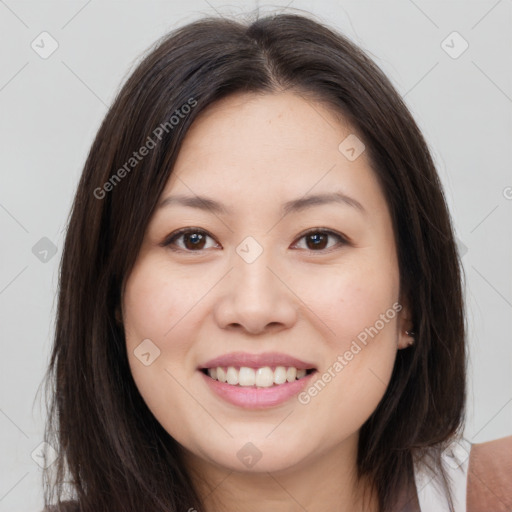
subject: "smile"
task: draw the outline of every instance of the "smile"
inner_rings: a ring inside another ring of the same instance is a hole
[[[244,367],[245,366],[237,367],[232,366],[226,367],[219,366],[201,370],[212,379],[222,383],[226,383],[231,386],[246,387],[267,388],[293,382],[301,379],[315,371],[313,368],[309,369],[301,369],[291,366],[276,366],[274,367],[266,366],[258,368]]]
[[[259,368],[239,367],[218,367],[214,368],[202,369],[198,372],[202,377],[207,387],[218,399],[241,408],[250,410],[259,409],[265,409],[286,403],[310,385],[313,377],[319,372],[315,369],[299,370],[294,367],[263,367]],[[232,383],[238,378],[238,384],[231,384],[227,382],[228,374]],[[218,380],[220,374],[221,378],[227,379],[224,383]],[[259,386],[258,383],[264,383],[264,386]],[[277,384],[274,380],[281,382]]]

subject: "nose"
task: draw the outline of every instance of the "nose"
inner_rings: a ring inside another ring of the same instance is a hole
[[[216,302],[214,313],[217,324],[222,328],[230,330],[239,329],[251,334],[257,334],[268,331],[277,332],[291,327],[297,321],[298,300],[287,285],[286,277],[266,255],[268,251],[264,251],[255,261],[249,263],[235,253],[233,260],[233,268],[224,279],[220,291],[220,296]]]

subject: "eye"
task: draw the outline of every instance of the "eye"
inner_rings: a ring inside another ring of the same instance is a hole
[[[329,246],[328,243],[329,238],[334,238],[338,239],[338,245],[343,245],[348,243],[347,239],[341,235],[337,233],[330,230],[323,230],[315,229],[309,231],[301,236],[299,240],[305,239],[306,250],[310,250],[318,252],[337,246],[334,244]]]
[[[208,248],[205,243],[208,237],[209,238],[213,239],[207,232],[198,228],[183,228],[169,235],[160,245],[167,247],[169,246],[172,250],[181,250],[191,252],[199,251]],[[183,238],[183,245],[177,244],[175,242]],[[174,245],[178,247],[170,247]]]
[[[183,228],[169,235],[160,245],[164,247],[168,247],[172,250],[188,252],[198,252],[215,246],[207,246],[206,242],[208,238],[213,239],[213,237],[203,230],[198,228]],[[325,230],[316,228],[305,233],[298,240],[305,239],[305,247],[298,247],[316,252],[320,252],[336,246],[337,244],[328,244],[329,238],[338,240],[339,245],[343,245],[348,243],[347,239],[340,234],[330,230]]]

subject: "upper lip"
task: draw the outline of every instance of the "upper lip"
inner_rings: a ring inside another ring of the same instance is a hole
[[[301,360],[286,354],[274,352],[270,352],[258,354],[253,354],[242,352],[234,352],[222,355],[209,360],[199,366],[199,369],[222,367],[241,367],[258,368],[267,366],[272,367],[280,366],[289,367],[294,367],[298,369],[315,369],[315,364]]]

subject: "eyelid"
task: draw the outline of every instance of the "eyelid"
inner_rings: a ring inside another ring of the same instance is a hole
[[[314,250],[302,249],[312,253],[326,254],[342,245],[347,245],[351,244],[350,239],[344,235],[329,228],[317,227],[315,228],[311,228],[298,235],[293,245],[296,245],[301,239],[310,234],[319,233],[326,234],[338,238],[339,243],[334,246],[327,249]],[[204,248],[196,251],[184,249],[177,247],[171,247],[174,241],[182,235],[188,233],[199,233],[207,236],[215,240],[215,237],[205,230],[201,228],[189,227],[176,230],[165,238],[159,245],[163,247],[167,247],[176,252],[195,253],[200,253],[204,252]]]

